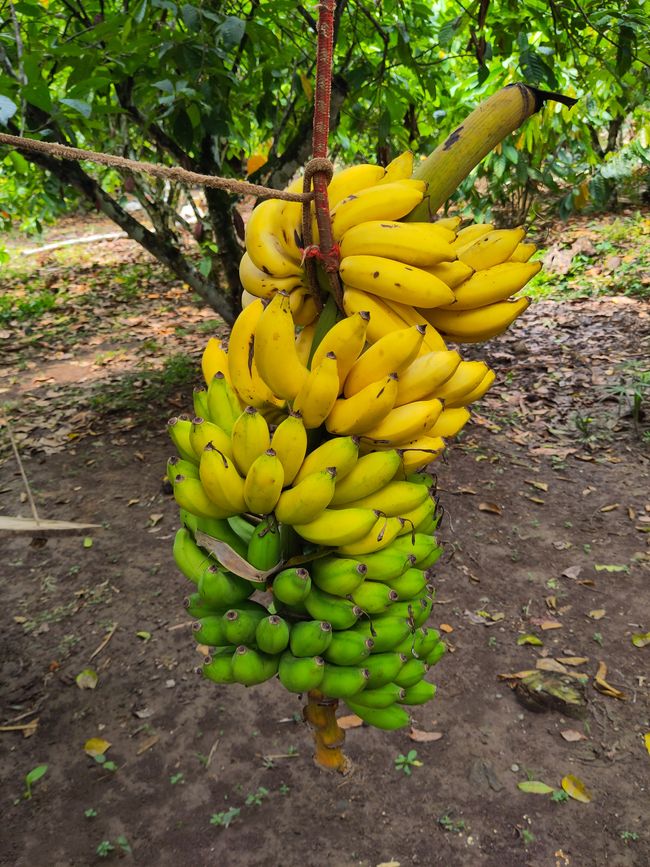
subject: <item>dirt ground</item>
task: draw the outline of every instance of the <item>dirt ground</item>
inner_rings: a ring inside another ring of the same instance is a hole
[[[194,673],[200,662],[181,602],[189,588],[170,558],[178,511],[161,483],[170,450],[164,420],[190,406],[191,383],[172,379],[160,360],[182,351],[195,365],[201,346],[218,323],[182,295],[182,288],[151,270],[146,293],[107,292],[92,266],[47,257],[37,264],[80,288],[37,319],[9,324],[3,332],[1,390],[41,516],[100,524],[86,535],[50,539],[43,547],[19,536],[0,535],[2,603],[0,622],[1,697],[0,774],[3,781],[0,863],[17,867],[66,867],[117,862],[164,866],[190,863],[223,867],[372,867],[387,863],[428,867],[646,867],[650,862],[648,819],[650,757],[643,738],[650,730],[649,647],[635,647],[631,635],[650,631],[649,571],[650,476],[644,414],[629,412],[636,361],[648,358],[648,303],[623,297],[535,304],[507,336],[466,354],[489,359],[498,381],[445,461],[433,465],[445,514],[440,535],[446,553],[433,572],[438,595],[430,623],[443,630],[450,651],[428,677],[439,686],[435,701],[413,711],[415,729],[437,734],[429,742],[414,742],[407,730],[390,733],[359,727],[348,730],[346,748],[355,770],[345,778],[318,770],[311,762],[310,734],[300,721],[301,701],[272,681],[252,689],[208,683]],[[539,668],[547,677],[560,672],[585,698],[583,717],[525,702],[518,675]],[[0,465],[0,513],[29,515],[21,479],[5,440]],[[589,804],[563,797],[560,780],[573,773],[592,793]],[[110,741],[104,765],[84,754],[90,737]],[[25,798],[25,774],[43,763],[48,770]],[[96,689],[80,689],[75,677],[89,667],[98,674]],[[419,762],[407,776],[394,761],[414,748]],[[556,794],[526,794],[517,783],[544,781]],[[128,241],[112,243],[117,262],[130,249]],[[148,332],[158,345],[142,349]],[[140,413],[129,400],[143,395]],[[542,644],[517,643],[534,635]]]

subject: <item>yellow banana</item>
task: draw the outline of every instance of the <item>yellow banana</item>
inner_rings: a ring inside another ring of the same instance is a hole
[[[357,438],[350,436],[346,437],[335,437],[327,441],[315,449],[306,456],[294,480],[295,486],[308,475],[325,469],[329,467],[335,467],[337,472],[337,480],[343,479],[354,467],[358,458],[359,446]]]
[[[338,510],[326,509],[313,521],[293,525],[297,533],[304,538],[316,544],[331,546],[347,545],[365,536],[376,523],[377,517],[373,511],[365,509],[344,509]]]
[[[471,310],[455,312],[448,310],[433,309],[420,311],[433,326],[448,336],[449,340],[456,342],[481,342],[502,333],[530,305],[530,298],[523,297],[513,301],[503,301]]]
[[[339,381],[343,384],[352,366],[357,360],[364,348],[370,315],[366,310],[345,317],[335,324],[324,336],[314,353],[312,364],[312,368],[317,366],[329,352],[333,352],[336,356]]]
[[[403,515],[418,507],[429,495],[429,490],[426,485],[405,481],[391,481],[379,490],[355,500],[346,505],[346,508],[366,508],[373,509],[388,517],[395,517]]]
[[[494,225],[487,223],[472,223],[457,232],[456,239],[452,245],[455,253],[460,249],[467,246],[470,243],[485,235],[494,229]]]
[[[246,225],[245,236],[246,249],[254,265],[262,271],[274,277],[291,277],[301,272],[300,259],[291,259],[282,243],[281,217],[284,201],[277,199],[266,199],[253,210]]]
[[[232,445],[230,436],[221,428],[217,425],[207,420],[196,417],[192,421],[189,436],[190,443],[198,461],[204,449],[208,443],[212,443],[213,447],[219,451],[223,452],[228,458],[232,457]]]
[[[212,337],[208,341],[203,353],[201,363],[204,380],[208,386],[217,372],[221,371],[229,382],[231,383],[228,360],[228,356],[223,341],[217,338]]]
[[[453,303],[454,295],[450,288],[435,276],[420,268],[376,255],[351,255],[341,260],[339,271],[342,281],[346,285],[386,299],[391,299],[408,305],[420,307],[436,307]]]
[[[264,309],[262,300],[258,299],[245,308],[236,319],[230,334],[228,354],[229,365],[232,369],[231,374],[232,384],[244,404],[264,409],[269,406],[282,406],[283,402],[274,395],[259,374],[254,358],[255,331]]]
[[[464,263],[457,260],[450,262],[443,262],[425,269],[430,273],[438,278],[452,289],[453,289],[473,275],[473,269]]]
[[[444,383],[430,393],[444,402],[446,406],[448,401],[452,403],[461,399],[479,385],[487,373],[489,369],[485,362],[473,361],[461,361],[453,375]]]
[[[399,379],[395,406],[401,406],[414,401],[420,400],[429,395],[435,393],[436,389],[451,377],[461,362],[459,352],[446,350],[439,352],[429,352],[416,358],[402,373]]]
[[[448,409],[467,406],[483,397],[492,385],[496,377],[495,371],[488,369],[487,373],[476,387],[469,392],[452,401],[446,400],[445,405],[446,410]]]
[[[389,412],[379,424],[364,434],[364,438],[387,444],[393,446],[406,440],[411,440],[425,433],[435,422],[442,410],[442,403],[437,399],[418,401],[396,408]]]
[[[197,459],[195,452],[190,441],[191,423],[187,418],[172,417],[167,421],[167,430],[169,435],[181,458],[196,463]]]
[[[297,265],[295,274],[287,277],[277,277],[262,270],[255,265],[248,252],[244,252],[239,264],[239,276],[243,289],[256,297],[270,299],[276,291],[290,291],[302,282],[302,275],[301,270]]]
[[[210,418],[228,434],[230,433],[235,420],[239,417],[242,410],[238,395],[226,378],[222,371],[217,371],[209,384],[207,392],[207,405]]]
[[[448,241],[443,238],[440,231],[435,228],[435,224],[387,221],[368,221],[352,227],[343,237],[340,247],[341,259],[356,255],[367,255],[384,257],[422,268],[434,265],[440,262],[453,260],[455,255]]]
[[[299,523],[303,524],[315,520],[330,503],[334,494],[336,472],[334,468],[328,468],[322,471],[307,476],[299,484],[284,491],[280,496],[275,509],[275,513],[278,520],[283,523],[292,524]]]
[[[233,460],[232,460],[208,444],[201,454],[199,469],[199,476],[204,489],[211,501],[221,510],[230,516],[248,511],[244,495],[244,480],[238,473]]]
[[[409,213],[415,206],[421,202],[426,185],[421,181],[409,179],[366,188],[354,194],[348,196],[331,209],[332,232],[336,243],[340,242],[344,234],[355,225],[371,220],[397,220]]]
[[[404,527],[399,518],[380,515],[366,534],[349,543],[341,544],[337,547],[337,553],[346,557],[358,557],[380,551],[389,546],[399,534]]]
[[[313,323],[318,318],[319,310],[316,301],[309,290],[302,286],[293,290],[290,295],[290,301],[295,298],[293,302],[292,311],[293,320],[295,325],[301,327],[305,327]]]
[[[385,174],[385,169],[381,166],[369,164],[360,164],[352,166],[334,174],[328,186],[328,202],[331,211],[341,201],[349,196],[357,193],[365,188],[373,186],[381,181]]]
[[[216,505],[208,496],[200,480],[179,474],[172,481],[174,497],[179,506],[191,514],[204,518],[224,518],[234,514],[228,509],[223,509]]]
[[[525,229],[519,227],[512,229],[505,229],[492,231],[465,246],[458,249],[457,254],[458,259],[474,269],[486,269],[504,262],[509,258],[525,235]]]
[[[370,312],[370,318],[366,334],[368,343],[374,343],[394,330],[404,328],[406,323],[390,309],[384,300],[364,292],[345,286],[344,291],[343,304],[345,312],[349,316],[362,312]]]
[[[436,509],[436,501],[432,498],[428,496],[419,504],[410,510],[405,512],[400,516],[405,522],[397,535],[404,535],[407,533],[417,532],[419,527],[425,520],[433,515]]]
[[[355,434],[359,435],[372,428],[392,409],[394,405],[398,387],[397,375],[392,373],[386,378],[370,384],[350,397],[336,400],[326,420],[326,427],[329,432],[340,435]]]
[[[317,323],[313,322],[302,328],[298,334],[295,342],[297,355],[303,365],[307,368]]]
[[[392,300],[386,300],[385,304],[402,322],[401,328],[405,325],[410,326],[420,326],[426,329],[421,347],[420,346],[419,355],[425,354],[429,352],[434,352],[445,351],[447,347],[443,339],[440,335],[415,308],[406,304],[402,304]]]
[[[536,244],[529,242],[522,242],[517,246],[509,258],[509,262],[527,262],[537,250]]]
[[[393,373],[399,374],[404,369],[415,359],[422,344],[425,329],[421,325],[395,330],[371,345],[358,359],[352,367],[344,383],[344,393],[346,397],[350,397],[360,391],[368,385]]]
[[[400,458],[396,450],[373,452],[360,458],[352,469],[343,480],[336,482],[335,492],[330,505],[334,507],[345,505],[354,500],[371,494],[381,489],[394,477],[400,466]]]
[[[302,204],[298,202],[292,202],[284,201],[280,217],[281,240],[284,248],[288,255],[295,260],[301,263],[303,251],[302,226]],[[302,192],[303,182],[302,177],[287,187],[289,192]]]
[[[301,362],[296,351],[293,319],[291,313],[288,294],[284,293],[277,293],[264,310],[255,328],[254,351],[254,360],[260,375],[274,394],[288,400],[294,400],[307,376],[308,370]]]
[[[445,445],[444,440],[440,437],[433,437],[428,435],[417,438],[413,441],[401,444],[397,449],[402,461],[403,471],[407,475],[420,469],[426,466],[434,460],[444,451]]]
[[[284,472],[284,485],[290,485],[294,480],[304,460],[307,448],[307,435],[300,414],[292,412],[289,416],[280,423],[274,432],[271,441],[271,447],[282,464]]]
[[[246,475],[243,491],[247,509],[253,513],[264,515],[268,514],[274,510],[280,496],[284,481],[284,475],[283,466],[273,449],[268,449],[253,462]]]
[[[253,462],[270,447],[270,434],[268,424],[265,418],[256,408],[249,406],[241,414],[235,422],[231,431],[232,453],[239,472],[246,476]]]
[[[427,437],[431,437],[435,438],[439,437],[450,438],[456,435],[465,425],[469,421],[470,413],[465,407],[456,407],[452,408],[444,408],[433,426],[427,432]]]
[[[458,216],[448,217],[439,219],[435,221],[435,225],[439,227],[443,227],[447,229],[456,233],[462,221],[462,218]]]
[[[414,156],[412,152],[407,150],[393,159],[386,167],[385,174],[383,178],[377,183],[391,183],[395,181],[410,178],[413,172]]]
[[[327,418],[335,403],[340,390],[336,356],[331,351],[323,359],[321,363],[311,369],[307,375],[293,403],[294,410],[301,413],[304,426],[309,430],[319,427]],[[282,363],[279,358],[277,363]]]
[[[242,309],[244,309],[255,301],[257,296],[254,295],[244,289],[241,294],[241,303]]]
[[[444,309],[457,311],[474,309],[505,300],[522,288],[541,269],[541,262],[525,263],[517,263],[508,261],[483,270],[476,271],[472,276],[454,289],[455,300],[453,304],[447,305]]]

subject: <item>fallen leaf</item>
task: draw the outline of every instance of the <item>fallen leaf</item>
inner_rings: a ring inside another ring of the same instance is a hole
[[[139,748],[136,753],[138,756],[149,750],[152,747],[159,741],[160,735],[154,735],[145,741]]]
[[[414,741],[423,743],[432,742],[440,740],[443,736],[443,732],[427,732],[413,728],[411,728],[409,735],[410,739]]]
[[[522,792],[537,794],[549,794],[553,792],[554,788],[540,781],[529,780],[520,782],[516,785]]]
[[[150,632],[143,630],[136,632],[136,636],[145,642],[150,640],[152,636]]]
[[[18,615],[17,615],[13,617],[14,622],[18,624],[23,624],[27,622],[28,618],[24,616]]]
[[[588,615],[591,619],[595,620],[599,620],[606,616],[606,609],[595,609],[590,611]]]
[[[544,619],[538,624],[541,629],[545,631],[562,628],[562,625],[559,621],[551,619]]]
[[[550,489],[547,483],[541,482],[535,480],[525,479],[526,483],[539,490],[546,492]]]
[[[477,492],[472,488],[470,487],[459,487],[456,491],[455,493],[461,494],[476,495]]]
[[[141,501],[140,500],[139,498],[133,498],[135,499],[130,499],[127,503],[127,507],[137,504]]]
[[[93,543],[93,541],[92,537],[86,536],[83,540],[83,546],[84,548],[88,548],[92,547]]]
[[[530,496],[525,497],[530,501],[537,504],[544,505],[546,501],[540,498],[531,496]]]
[[[604,513],[612,511],[620,507],[620,503],[615,503],[613,504],[612,504],[601,507],[599,511],[602,513]]]
[[[440,627],[440,630],[448,634],[453,632],[454,628],[450,625],[445,623],[441,623],[439,629]]]
[[[512,673],[501,673],[497,675],[500,680],[521,680],[533,674],[535,670],[525,670],[521,671]]]
[[[603,694],[620,700],[627,700],[626,695],[622,692],[609,684],[605,679],[607,672],[607,665],[602,661],[600,661],[597,673],[595,674],[594,685],[597,690]]]
[[[644,734],[644,743],[647,751],[650,755],[650,732]]]
[[[568,729],[560,732],[561,737],[568,742],[577,742],[587,738],[584,734],[576,730],[572,729]]]
[[[500,516],[502,513],[502,508],[495,503],[491,502],[480,502],[477,508],[481,511],[490,513],[495,514]]]
[[[560,663],[551,658],[544,658],[542,659],[538,659],[536,663],[536,668],[539,670],[556,672],[560,674],[569,674],[568,670]]]
[[[341,717],[337,719],[337,723],[340,728],[344,730],[355,728],[363,725],[363,720],[355,714],[349,714]]]
[[[631,640],[634,646],[638,648],[642,648],[650,644],[650,632],[645,633],[636,633],[631,636]]]
[[[581,572],[583,567],[579,565],[575,565],[567,568],[560,574],[564,577],[574,580],[578,577]]]
[[[81,689],[95,689],[98,681],[98,674],[92,669],[88,668],[83,670],[77,675],[75,679],[77,686]]]
[[[556,657],[557,661],[565,665],[578,666],[583,664],[589,661],[589,658],[583,657]]]
[[[526,645],[541,646],[543,645],[543,641],[535,635],[529,634],[518,636],[517,641],[517,646]]]
[[[160,513],[149,514],[149,518],[151,522],[151,526],[154,527],[164,518],[164,514]]]
[[[629,568],[627,565],[611,564],[594,564],[594,569],[599,572],[603,571],[611,573],[617,573],[624,572],[629,573]]]
[[[396,861],[390,861],[388,862],[382,862],[376,865],[376,867],[401,867],[401,863]]]
[[[581,780],[572,774],[569,774],[562,778],[561,784],[564,791],[573,799],[583,803],[589,803],[592,799],[592,794]]]
[[[111,745],[111,743],[104,739],[96,737],[97,738],[92,738],[86,741],[84,745],[84,751],[88,756],[93,757],[100,755],[104,755]]]

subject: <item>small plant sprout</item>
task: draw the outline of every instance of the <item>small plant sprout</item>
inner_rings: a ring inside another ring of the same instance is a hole
[[[48,769],[48,764],[43,764],[35,767],[24,776],[25,790],[22,796],[26,799],[31,799],[32,795],[32,786],[45,775]]]
[[[265,788],[260,786],[256,792],[248,794],[245,801],[246,806],[260,806],[262,802],[269,794],[269,790]]]
[[[417,750],[410,750],[406,755],[400,754],[394,759],[395,769],[402,771],[405,775],[410,776],[414,767],[419,767],[423,765],[422,761],[417,760]]]
[[[283,782],[280,786],[279,789],[280,794],[285,795],[289,794],[290,788],[288,785]]]
[[[98,811],[93,808],[87,808],[84,812],[84,816],[88,819],[92,819],[96,817],[97,816],[97,812]]]
[[[184,775],[181,771],[170,776],[170,781],[171,785],[176,785],[180,783],[183,784],[184,782]]]
[[[96,849],[96,854],[102,858],[106,858],[115,848],[109,840],[102,840],[98,845]]]
[[[117,771],[118,767],[112,760],[108,760],[104,754],[100,754],[93,757],[96,763],[102,766],[103,769],[110,772],[114,772]]]
[[[551,801],[556,803],[560,803],[568,801],[569,797],[566,791],[562,790],[554,790],[551,795]]]
[[[213,814],[210,819],[210,824],[226,828],[228,828],[233,821],[240,815],[240,808],[231,807],[229,810],[222,812]]]

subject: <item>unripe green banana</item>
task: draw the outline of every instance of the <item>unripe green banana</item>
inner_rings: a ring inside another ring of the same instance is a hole
[[[222,519],[197,518],[196,523],[196,529],[204,533],[212,538],[225,543],[237,553],[241,558],[246,559],[248,546],[232,528],[228,520]]]
[[[256,628],[255,639],[258,648],[265,653],[274,654],[278,654],[285,650],[288,645],[290,636],[290,629],[288,623],[282,618],[277,615],[271,615],[260,620]]]
[[[311,565],[311,573],[314,584],[324,591],[336,595],[343,596],[353,592],[364,582],[367,570],[365,565],[354,559],[331,556],[314,560]]]
[[[405,616],[394,616],[392,610],[390,614],[383,615],[369,619],[362,619],[353,627],[354,631],[374,640],[372,655],[392,650],[401,643],[412,630],[411,626]]]
[[[405,690],[405,694],[403,698],[399,700],[398,704],[411,705],[409,706],[424,704],[435,697],[436,689],[435,685],[421,679],[419,682]]]
[[[413,627],[418,627],[424,625],[430,614],[433,603],[433,599],[428,590],[426,592],[418,595],[409,600],[394,603],[391,609],[391,614],[405,617],[412,623]]]
[[[198,644],[216,647],[221,647],[228,644],[225,633],[225,625],[221,615],[209,615],[200,619],[192,624],[193,637]]]
[[[197,584],[203,573],[214,561],[209,554],[199,547],[195,542],[190,531],[182,526],[175,535],[173,547],[173,555],[176,565],[185,577]]]
[[[429,555],[421,560],[419,564],[419,569],[425,570],[429,568],[437,562],[443,552],[443,548],[439,545],[434,549],[433,549]]]
[[[246,552],[256,526],[251,524],[243,515],[236,515],[228,518],[227,521],[231,528],[245,545]],[[246,557],[246,554],[241,555]]]
[[[397,601],[404,601],[410,599],[419,594],[426,587],[426,576],[422,569],[413,567],[407,570],[400,576],[384,583],[397,593]]]
[[[218,371],[209,383],[207,396],[209,417],[230,436],[234,423],[242,412],[242,408],[236,393],[222,371]]]
[[[367,687],[371,689],[375,689],[390,683],[394,682],[402,668],[407,663],[407,658],[405,654],[394,652],[385,652],[381,653],[372,653],[364,663],[369,673]]]
[[[369,688],[364,689],[359,695],[354,697],[354,701],[363,707],[372,708],[386,708],[405,697],[405,690],[396,683],[387,683],[382,686],[373,689]]]
[[[271,678],[277,673],[278,665],[278,656],[266,654],[243,645],[238,646],[232,658],[232,671],[235,681],[246,686],[259,684]]]
[[[204,663],[200,671],[204,677],[217,683],[235,683],[235,678],[233,672],[232,661],[234,649],[233,647],[219,649],[220,650],[205,658]]]
[[[345,666],[358,666],[369,656],[374,645],[373,639],[367,638],[360,634],[349,630],[333,631],[332,640],[323,655],[327,662]]]
[[[183,602],[184,607],[189,616],[196,618],[202,618],[216,614],[222,616],[223,612],[223,608],[217,608],[209,605],[195,592],[186,597]]]
[[[296,622],[292,627],[289,642],[291,653],[296,657],[305,657],[322,656],[324,651],[328,648],[332,640],[332,625],[327,621],[321,621],[313,620]]]
[[[439,641],[433,648],[429,653],[426,658],[426,662],[430,667],[436,664],[442,657],[446,651],[446,646],[443,641]]]
[[[182,475],[188,477],[199,478],[198,464],[192,462],[181,458],[177,456],[173,456],[168,459],[167,464],[167,477],[172,486],[177,475]]]
[[[402,707],[396,704],[390,706],[385,708],[369,708],[348,699],[346,703],[352,712],[369,724],[377,728],[385,730],[394,730],[410,725],[411,719],[407,711]]]
[[[393,551],[397,551],[404,554],[404,556],[412,555],[416,557],[414,565],[420,567],[422,562],[428,558],[439,547],[436,541],[432,536],[419,533],[415,533],[414,535],[408,534],[400,536],[392,542],[390,547],[386,550]]]
[[[225,610],[234,606],[247,599],[251,596],[255,589],[255,584],[230,573],[222,570],[216,565],[212,565],[202,573],[198,583],[198,592],[201,598],[209,605],[221,608]]]
[[[247,559],[250,564],[261,571],[268,571],[278,565],[282,558],[282,540],[277,522],[273,516],[269,514],[255,528],[248,546]]]
[[[396,677],[394,682],[399,686],[405,688],[409,688],[422,680],[427,670],[427,666],[424,660],[421,659],[409,658]]]
[[[364,581],[350,596],[355,604],[362,608],[365,613],[370,614],[377,614],[384,613],[392,604],[398,600],[398,594],[386,585],[379,582],[374,582]]]
[[[366,579],[370,580],[387,582],[402,575],[405,571],[415,564],[415,556],[394,548],[395,544],[401,541],[402,537],[398,537],[384,550],[371,554],[364,555],[361,559],[361,563],[366,567]]]
[[[434,629],[421,626],[415,630],[415,632],[398,645],[397,650],[406,654],[410,658],[412,657],[425,659],[439,641],[439,633]]]
[[[189,420],[173,417],[167,423],[167,431],[178,452],[180,457],[193,463],[197,462],[196,456],[190,442],[190,434],[191,424]]]
[[[368,673],[366,669],[352,666],[340,666],[325,662],[323,678],[319,685],[319,690],[326,696],[333,698],[343,698],[357,695],[367,685]]]
[[[267,609],[257,603],[248,603],[257,608],[247,607],[230,608],[223,616],[227,643],[236,645],[254,643],[257,625],[268,613]]]
[[[311,581],[310,576],[306,569],[293,567],[283,570],[273,577],[272,590],[274,598],[278,600],[286,605],[293,606],[303,602],[311,590]]]
[[[324,676],[325,666],[324,660],[318,656],[312,657],[296,658],[290,652],[286,651],[280,657],[278,671],[279,679],[283,686],[290,692],[302,693],[319,687]]]
[[[209,418],[209,410],[207,396],[207,389],[202,386],[193,388],[193,404],[195,417]]]
[[[338,630],[347,629],[353,625],[364,612],[352,601],[322,591],[312,584],[311,590],[302,602],[311,616],[316,620],[326,620],[331,623],[332,627]]]

